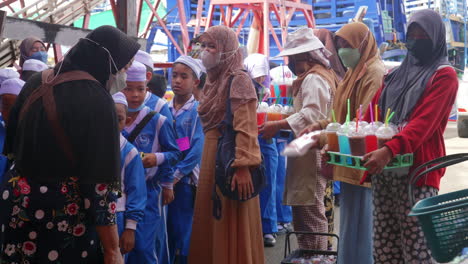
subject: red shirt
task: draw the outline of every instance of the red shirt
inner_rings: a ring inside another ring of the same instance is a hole
[[[446,127],[451,110],[456,98],[458,87],[458,80],[455,70],[451,67],[446,67],[436,71],[428,83],[426,90],[418,101],[409,117],[408,122],[401,132],[394,136],[390,141],[385,144],[392,151],[393,155],[409,153],[414,153],[414,163],[410,170],[410,172],[420,165],[424,163],[446,155],[443,135]],[[417,186],[425,185],[434,187],[439,189],[441,179],[445,172],[445,168],[430,173],[418,181]],[[372,101],[372,105],[378,104],[384,86],[376,93]],[[366,120],[370,121],[370,115],[368,110],[365,117]]]

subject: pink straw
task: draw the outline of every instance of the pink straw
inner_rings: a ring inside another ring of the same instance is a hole
[[[373,109],[372,104],[373,103],[369,104],[370,112],[371,119],[371,123],[374,123]]]
[[[360,105],[359,114],[359,121],[362,121],[362,104]]]

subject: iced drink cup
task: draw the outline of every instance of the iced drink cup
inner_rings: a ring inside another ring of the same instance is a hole
[[[341,126],[337,133],[338,136],[339,148],[341,154],[346,154],[350,155],[351,153],[348,136],[347,137],[348,131],[348,125],[345,124]],[[347,163],[350,164],[352,163],[351,158],[347,158]]]
[[[341,151],[339,149],[338,137],[337,133],[341,126],[339,123],[332,123],[328,124],[325,131],[327,138],[328,146],[328,150],[333,152],[337,152]]]
[[[385,144],[387,142],[392,139],[392,138],[396,133],[396,131],[390,126],[383,125],[385,126],[381,126],[377,131],[376,134],[378,142],[378,148],[382,148]]]
[[[351,130],[348,134],[350,148],[351,152],[351,155],[356,156],[364,156],[366,153],[366,145],[365,134],[361,131]]]
[[[373,123],[364,127],[364,131],[366,142],[366,153],[369,153],[378,149],[378,145],[377,138],[375,134],[378,128],[379,128],[378,124]]]

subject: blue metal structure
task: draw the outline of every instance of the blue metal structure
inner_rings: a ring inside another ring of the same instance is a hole
[[[316,25],[317,28],[326,28],[334,32],[336,31],[353,18],[358,10],[360,6],[367,6],[368,10],[366,15],[364,21],[371,29],[375,36],[378,44],[393,39],[392,31],[395,30],[397,39],[403,40],[405,35],[406,19],[402,0],[306,0],[302,2],[309,3],[313,7]],[[177,41],[182,42],[180,31],[180,16],[177,4],[177,0],[167,0],[167,6],[168,14],[166,17],[166,23],[171,30]],[[196,17],[197,7],[197,0],[186,0],[184,5],[187,23]],[[289,31],[306,25],[304,16],[300,13],[296,13],[289,24]],[[249,21],[253,19],[250,13],[247,21],[240,33],[240,41],[242,45],[246,41],[250,25]],[[172,61],[180,55],[173,46],[169,43],[169,61]],[[279,53],[279,50],[271,36],[270,54],[273,56]],[[161,27],[155,24],[148,39],[149,46],[153,43],[156,30]],[[217,24],[221,17],[219,7],[214,14],[213,24]],[[209,1],[205,1],[203,6],[202,17],[206,17],[209,7]],[[273,28],[280,28],[272,12],[270,13]],[[189,35],[193,38],[193,29],[189,27]],[[279,29],[276,33],[280,34]]]

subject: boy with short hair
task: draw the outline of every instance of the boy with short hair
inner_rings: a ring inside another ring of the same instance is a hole
[[[120,239],[120,246],[122,254],[126,254],[134,248],[135,244],[135,232],[137,225],[143,218],[146,205],[147,194],[145,180],[145,173],[140,155],[137,149],[120,134],[121,168],[121,179],[122,197],[117,200],[117,222]],[[121,91],[112,96],[115,103],[117,116],[119,124],[119,130],[122,131],[129,120],[127,117],[128,105],[125,95]]]
[[[178,149],[175,138],[175,133],[171,123],[166,117],[154,112],[144,104],[145,95],[147,90],[146,67],[135,60],[127,72],[127,86],[123,91],[127,99],[130,122],[123,131],[123,135],[141,152],[143,165],[146,169],[147,204],[144,218],[137,228],[135,248],[128,254],[128,263],[161,263],[162,252],[167,251],[165,226],[166,218],[164,205],[169,204],[174,198],[172,189],[174,177],[172,168],[179,160],[181,153]]]
[[[199,86],[201,73],[204,69],[200,62],[188,56],[181,56],[175,62],[172,69],[172,89],[175,95],[173,99],[168,105],[174,117],[174,123],[179,149],[183,154],[182,160],[176,165],[174,174],[176,183],[174,188],[175,194],[175,201],[168,206],[168,230],[170,255],[171,263],[178,263],[183,264],[187,263],[194,210],[195,194],[199,176],[200,165],[203,148],[204,134],[197,110],[199,103],[194,99],[193,90]]]
[[[144,104],[149,107],[153,111],[159,113],[169,119],[170,123],[174,122],[173,121],[172,115],[169,109],[166,101],[159,97],[154,94],[147,87]],[[143,51],[139,50],[135,57],[135,61],[139,62],[145,66],[146,70],[146,79],[148,83],[152,80],[154,68],[154,64],[150,54]]]

